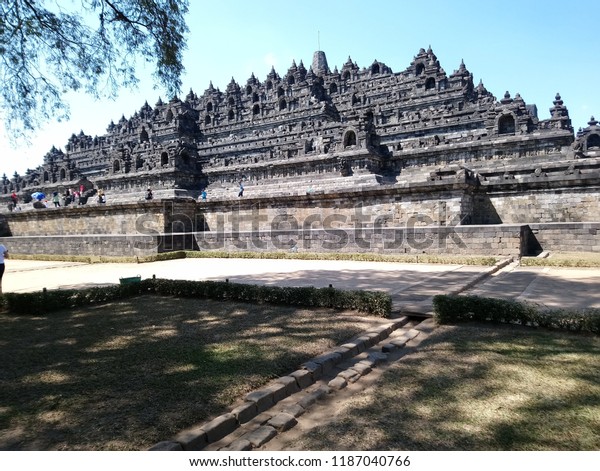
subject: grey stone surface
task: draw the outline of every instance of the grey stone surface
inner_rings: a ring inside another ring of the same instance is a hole
[[[300,389],[304,389],[312,385],[315,381],[311,372],[307,370],[303,369],[301,370],[297,370],[289,374],[295,379]]]
[[[269,391],[272,395],[274,403],[276,403],[286,398],[290,394],[287,385],[283,383],[279,382],[273,382],[265,387],[265,391]]]
[[[376,365],[386,362],[388,359],[388,355],[384,353],[380,352],[370,352],[369,355],[369,359]]]
[[[292,376],[284,376],[276,379],[275,381],[284,385],[286,390],[287,395],[291,395],[301,390],[300,386],[299,386],[296,378]]]
[[[281,412],[272,418],[267,424],[275,428],[279,433],[284,432],[292,428],[298,423],[295,416],[291,414],[285,412]]]
[[[320,364],[313,361],[310,361],[303,364],[302,363],[302,368],[310,372],[314,381],[318,380],[322,377],[323,373],[323,366]]]
[[[198,426],[183,431],[179,433],[174,437],[174,441],[180,443],[182,447],[185,451],[191,451],[200,450],[204,448],[209,443],[207,435],[203,427],[202,426]]]
[[[361,362],[359,362],[352,366],[351,369],[353,369],[358,372],[361,376],[363,376],[371,372],[372,368],[368,365]]]
[[[235,417],[238,423],[242,424],[247,422],[255,417],[259,413],[257,403],[252,401],[248,401],[243,404],[234,408],[231,412]]]
[[[338,376],[346,380],[347,382],[352,383],[356,382],[360,377],[360,376],[359,372],[351,368],[348,368],[338,373]]]
[[[336,390],[340,390],[344,388],[348,385],[348,383],[345,378],[339,375],[335,377],[335,378],[328,382],[328,385],[331,389]]]
[[[304,414],[307,411],[302,406],[296,403],[289,406],[283,409],[282,412],[292,415],[295,417],[298,417]]]
[[[259,447],[270,440],[277,435],[277,430],[273,427],[268,425],[264,425],[252,431],[242,437],[242,439],[246,440],[251,443],[254,448]]]
[[[342,354],[335,352],[331,352],[319,356],[315,358],[311,361],[320,365],[322,369],[322,374],[326,374],[331,371],[336,364],[342,359]]]
[[[274,396],[272,391],[267,389],[263,389],[254,391],[246,395],[245,400],[249,402],[253,402],[256,404],[258,412],[263,412],[271,407],[275,404]]]
[[[232,432],[239,426],[235,415],[231,413],[227,413],[222,415],[203,425],[202,428],[206,434],[209,443],[214,443]]]

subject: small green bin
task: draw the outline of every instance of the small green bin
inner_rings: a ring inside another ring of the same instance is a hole
[[[133,284],[141,282],[141,276],[133,276],[135,277],[130,277],[120,278],[120,284],[123,285]]]

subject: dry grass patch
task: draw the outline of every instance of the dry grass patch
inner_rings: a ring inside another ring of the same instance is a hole
[[[145,296],[114,303],[54,313],[45,317],[0,316],[0,450],[129,450],[144,449],[161,440],[168,439],[182,429],[221,413],[240,396],[262,385],[272,378],[293,370],[302,362],[366,329],[378,320],[359,317],[355,313],[227,303],[200,300]]]
[[[309,450],[600,450],[600,341],[598,337],[509,326],[485,326],[470,324],[456,327],[439,327],[419,350],[393,365],[378,384],[359,397],[353,397],[328,424],[317,427],[300,439],[295,447]]]

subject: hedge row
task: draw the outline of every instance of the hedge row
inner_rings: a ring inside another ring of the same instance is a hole
[[[156,279],[144,280],[143,285],[147,287],[147,291],[161,295],[168,296],[200,298],[256,303],[262,303],[303,307],[322,307],[340,309],[349,309],[367,313],[381,317],[389,317],[392,305],[391,298],[388,294],[379,292],[340,290],[332,288],[298,287],[283,287],[234,283],[219,281],[195,281]]]
[[[574,331],[582,331],[600,334],[600,310],[577,311],[557,310],[543,310],[531,304],[510,300],[472,296],[450,295],[438,295],[433,297],[434,315],[436,320],[442,324],[475,321],[486,321],[517,324]]]
[[[263,303],[304,307],[319,307],[354,310],[382,317],[389,317],[392,306],[391,298],[388,294],[381,292],[339,290],[334,288],[296,287],[280,287],[243,284],[215,281],[194,281],[159,279],[147,279],[140,282],[108,287],[97,287],[79,290],[47,290],[31,293],[4,293],[3,303],[9,312],[17,314],[42,314],[62,309],[118,300],[141,294],[153,294],[191,298],[201,298],[256,303]]]

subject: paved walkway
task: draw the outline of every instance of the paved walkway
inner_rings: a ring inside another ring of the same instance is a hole
[[[194,280],[217,279],[243,283],[257,283],[282,286],[307,286],[326,287],[330,285],[342,289],[382,290],[391,293],[395,311],[423,313],[431,313],[431,298],[437,294],[457,292],[531,301],[551,307],[583,308],[600,307],[600,269],[572,269],[520,267],[513,263],[488,276],[496,268],[455,265],[414,264],[338,261],[226,259],[181,259],[168,261],[138,264],[90,264],[17,260],[7,260],[3,286],[4,292],[27,292],[48,289],[80,287],[119,283],[119,278],[135,276]]]

